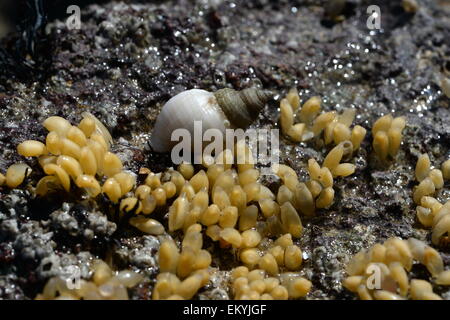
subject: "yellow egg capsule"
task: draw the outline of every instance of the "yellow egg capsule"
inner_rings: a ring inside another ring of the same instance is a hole
[[[48,164],[43,168],[45,173],[49,175],[56,175],[61,183],[61,184],[66,191],[70,191],[70,178],[66,171],[60,166],[56,164]]]
[[[212,199],[213,203],[219,206],[220,209],[222,210],[227,207],[231,205],[230,200],[227,194],[222,187],[218,186],[218,188],[217,186],[213,192],[212,197]]]
[[[175,274],[177,269],[178,264],[180,255],[177,247],[173,240],[165,240],[161,243],[158,255],[159,255],[159,260],[158,258],[160,270],[161,273],[165,272],[169,272]]]
[[[58,133],[54,131],[50,131],[52,132],[49,132],[46,138],[46,147],[49,152],[55,155],[57,155],[61,154],[61,140],[59,137]]]
[[[241,234],[242,238],[242,247],[247,248],[252,248],[258,246],[261,240],[261,234],[256,230],[246,230]]]
[[[372,128],[372,134],[375,136],[379,131],[383,131],[387,132],[391,126],[393,119],[392,115],[390,114],[383,116],[376,120]]]
[[[280,215],[282,224],[286,231],[290,233],[292,236],[297,238],[301,236],[303,228],[300,218],[295,209],[291,204],[290,202],[285,202],[280,208],[281,212]]]
[[[202,188],[209,188],[209,181],[207,176],[204,170],[201,170],[191,178],[189,182],[191,182],[190,183],[194,189],[195,192],[199,192]]]
[[[33,140],[28,140],[19,144],[17,148],[18,153],[23,156],[28,157],[37,157],[47,153],[47,150],[45,145],[41,142]]]
[[[86,137],[82,130],[75,126],[71,126],[67,133],[67,138],[71,140],[77,144],[81,147],[85,146],[87,141]]]
[[[283,286],[279,285],[273,289],[270,293],[271,296],[276,300],[287,300],[289,296],[288,293],[287,289]]]
[[[76,180],[79,175],[83,174],[82,168],[81,167],[79,163],[75,158],[68,156],[62,155],[57,158],[56,164],[63,168],[72,178],[74,180]]]
[[[232,189],[230,193],[229,198],[231,205],[237,207],[240,211],[244,209],[246,207],[247,201],[247,196],[246,194],[240,185],[235,185]]]
[[[240,231],[244,231],[252,228],[256,226],[256,224],[258,216],[258,209],[255,205],[251,205],[244,210],[239,218],[239,229]]]
[[[135,192],[135,196],[140,200],[144,199],[147,196],[151,194],[151,189],[149,186],[145,185],[140,185],[140,186],[136,188]]]
[[[101,147],[104,152],[106,152],[109,150],[109,146],[104,137],[102,134],[95,132],[90,136],[90,141],[94,141],[98,143]]]
[[[141,200],[142,208],[142,213],[146,215],[150,214],[151,213],[155,210],[156,206],[156,201],[152,195],[148,195]]]
[[[375,134],[373,142],[373,148],[376,153],[381,160],[386,160],[388,154],[389,148],[389,138],[386,132],[382,131],[380,131]]]
[[[284,257],[284,264],[288,270],[297,270],[300,268],[302,261],[302,252],[301,250],[298,246],[292,245],[286,247]]]
[[[169,222],[168,220],[169,231],[173,232],[174,231],[182,228],[184,224],[189,207],[189,203],[185,195],[186,194],[183,194],[175,200],[169,210]]]
[[[86,147],[81,148],[80,156],[79,158],[79,162],[84,173],[85,174],[95,176],[97,172],[97,160],[95,156],[90,147],[84,146]]]
[[[85,137],[88,137],[88,139],[95,130],[95,122],[92,118],[84,117],[80,122],[78,126],[79,129],[84,133]]]
[[[46,176],[42,178],[41,178],[36,185],[35,191],[38,196],[43,196],[50,192],[52,192],[62,188],[61,184],[58,178],[54,176]]]
[[[353,127],[351,134],[350,140],[353,146],[353,151],[355,151],[359,149],[361,144],[364,139],[366,135],[367,131],[366,129],[358,125],[357,125]]]
[[[300,106],[300,97],[296,88],[291,88],[286,96],[286,98],[294,111],[296,111]]]
[[[431,162],[428,155],[426,154],[421,154],[418,159],[416,164],[415,171],[415,175],[416,179],[420,182],[426,178],[430,172]]]
[[[101,188],[99,183],[95,178],[95,177],[87,175],[79,175],[76,181],[76,185],[80,188],[84,188],[90,196],[95,198],[97,195],[101,193]]]
[[[181,296],[185,299],[192,299],[192,298],[197,292],[200,288],[202,283],[202,277],[199,275],[194,275],[187,278],[183,281],[180,284],[175,293]]]
[[[283,134],[288,135],[289,131],[292,127],[294,124],[294,113],[292,108],[288,100],[284,98],[280,102],[280,124]]]
[[[123,166],[122,162],[118,156],[113,153],[109,152],[104,153],[103,164],[103,169],[104,173],[107,177],[111,177],[119,173],[123,170]]]
[[[210,226],[215,224],[218,223],[221,215],[220,209],[217,205],[213,204],[212,203],[202,214],[200,220],[201,223],[206,226]]]
[[[217,241],[220,239],[220,235],[221,229],[218,225],[214,224],[215,225],[211,225],[206,228],[206,232],[205,232],[207,236],[211,238],[213,241]]]
[[[296,278],[298,279],[294,279],[288,283],[288,293],[290,298],[298,299],[299,298],[305,297],[311,289],[312,285],[312,284],[309,280],[302,278]]]
[[[42,168],[46,165],[51,163],[56,164],[57,157],[56,157],[52,155],[43,155],[38,157],[38,161],[40,165]]]
[[[268,274],[273,276],[277,275],[279,271],[277,262],[276,261],[274,257],[271,253],[267,253],[259,260],[258,264],[261,269],[265,270]]]
[[[166,197],[169,199],[175,196],[176,194],[176,187],[174,183],[170,181],[163,183],[162,187],[166,193]]]
[[[445,160],[447,161],[443,162],[441,169],[443,174],[444,179],[446,180],[450,180],[450,160]]]
[[[52,116],[48,118],[43,122],[43,126],[50,132],[55,131],[59,136],[64,137],[70,128],[71,126],[70,122],[63,118],[58,116]]]
[[[252,268],[253,267],[258,264],[259,261],[261,257],[257,249],[255,248],[246,248],[248,249],[243,249],[240,253],[240,259],[243,263]]]
[[[274,200],[268,199],[263,199],[258,202],[261,209],[261,211],[265,218],[267,218],[274,215],[278,215],[280,211],[279,206]]]
[[[247,267],[243,266],[241,266],[234,268],[231,272],[231,276],[233,280],[237,280],[238,278],[242,277],[242,278],[247,280],[246,278],[247,274],[248,276],[249,270]]]
[[[194,168],[192,164],[183,162],[185,163],[180,164],[178,168],[178,170],[183,176],[186,180],[187,180],[191,179],[194,173]]]
[[[432,169],[429,173],[429,178],[432,180],[434,184],[436,189],[440,189],[443,188],[444,184],[444,181],[442,171],[438,169]]]
[[[151,172],[148,175],[146,178],[145,183],[147,185],[153,189],[157,188],[161,186],[161,173],[156,174]],[[184,184],[184,178],[183,180],[183,186]]]
[[[113,176],[116,181],[120,184],[121,190],[122,195],[124,195],[132,190],[136,182],[136,179],[134,175],[130,173],[126,172],[119,172]]]
[[[152,191],[152,195],[156,202],[157,207],[158,206],[162,206],[165,205],[167,197],[166,198],[166,193],[163,188],[161,188],[159,187]]]
[[[79,145],[72,141],[66,138],[63,138],[61,141],[61,154],[64,155],[70,156],[76,159],[79,159],[81,153],[81,149]]]
[[[110,200],[114,203],[118,203],[119,198],[122,196],[120,185],[114,178],[110,178],[105,181],[105,182],[102,188],[102,192],[107,195]]]
[[[141,231],[152,235],[161,235],[165,232],[164,228],[162,224],[156,220],[142,217],[132,217],[129,221],[131,225],[135,227]]]
[[[87,140],[87,145],[94,155],[97,163],[97,174],[102,175],[103,173],[103,164],[105,152],[104,148],[96,141],[91,140]]]
[[[306,101],[301,108],[299,116],[301,121],[305,123],[311,123],[313,119],[317,116],[321,109],[321,98],[318,96],[313,96]]]
[[[15,188],[22,184],[25,178],[32,172],[31,168],[27,165],[23,163],[18,163],[10,166],[7,170],[5,178],[6,184],[9,188]]]
[[[242,238],[240,234],[236,229],[230,228],[225,228],[220,231],[220,238],[224,240],[225,242],[230,243],[233,247],[238,248],[240,247],[242,242]]]

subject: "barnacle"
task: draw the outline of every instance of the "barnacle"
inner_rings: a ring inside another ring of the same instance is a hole
[[[409,298],[416,300],[441,300],[442,298],[433,292],[432,286],[427,280],[409,279],[408,274],[412,267],[414,260],[424,265],[432,276],[438,279],[440,284],[445,285],[450,285],[448,281],[448,271],[444,271],[444,266],[443,261],[440,255],[436,250],[419,240],[412,238],[405,240],[398,238],[390,238],[382,244],[376,244],[368,250],[363,250],[356,254],[347,265],[346,271],[348,276],[342,283],[344,287],[353,292],[357,293],[360,299],[365,300],[399,300]]]
[[[352,143],[353,151],[358,149],[366,134],[366,129],[356,124],[352,129],[350,129],[355,117],[355,109],[347,108],[339,115],[335,111],[320,113],[321,109],[321,97],[313,96],[300,107],[300,96],[295,88],[289,91],[286,97],[280,101],[280,123],[283,134],[289,137],[295,142],[306,141],[314,137],[319,137],[323,131],[324,144],[328,144],[332,143],[336,145],[349,139]]]

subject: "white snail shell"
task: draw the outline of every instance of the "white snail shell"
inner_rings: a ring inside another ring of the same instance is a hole
[[[194,134],[194,121],[201,121],[202,127],[202,133],[209,129],[218,129],[224,133],[227,128],[245,128],[254,121],[271,95],[269,92],[253,88],[245,89],[241,91],[225,88],[212,93],[205,90],[197,89],[193,89],[181,92],[170,99],[166,102],[157,118],[152,134],[150,144],[154,151],[159,152],[168,152],[178,141],[171,141],[171,136],[173,131],[180,128],[187,129],[193,138]]]

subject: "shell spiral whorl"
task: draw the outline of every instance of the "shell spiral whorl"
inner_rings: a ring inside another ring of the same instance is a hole
[[[272,94],[268,91],[252,88],[248,88],[241,91],[238,91],[228,88],[217,90],[214,94],[220,107],[230,121],[233,126],[240,128],[246,128],[255,120],[267,101],[272,97]]]

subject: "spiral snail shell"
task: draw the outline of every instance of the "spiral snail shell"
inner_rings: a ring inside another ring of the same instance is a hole
[[[157,118],[151,137],[150,144],[154,151],[159,152],[168,152],[178,142],[170,140],[173,131],[180,128],[187,129],[193,137],[194,135],[194,121],[201,121],[203,133],[209,129],[218,129],[224,133],[226,129],[240,128],[245,129],[255,120],[267,101],[272,95],[269,91],[253,88],[249,88],[239,91],[228,88],[218,90],[214,93],[199,89],[193,89],[181,92],[170,99],[166,102]]]

